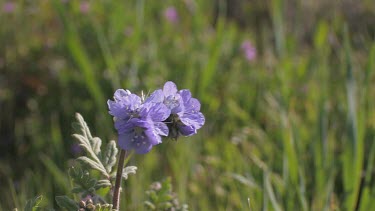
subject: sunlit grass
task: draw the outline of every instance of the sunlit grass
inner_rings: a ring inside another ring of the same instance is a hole
[[[191,210],[366,210],[375,207],[374,192],[374,164],[375,154],[374,133],[374,94],[372,82],[374,78],[375,43],[371,36],[364,34],[358,38],[340,15],[329,20],[317,17],[316,23],[306,32],[303,24],[294,26],[286,16],[284,2],[279,0],[270,1],[263,8],[269,18],[260,25],[244,28],[226,17],[226,4],[219,0],[217,19],[212,1],[174,4],[180,16],[178,24],[168,22],[163,15],[164,9],[176,2],[162,3],[141,0],[129,2],[92,1],[89,13],[80,13],[78,1],[65,2],[56,0],[33,5],[25,1],[18,1],[17,10],[10,14],[0,13],[1,61],[0,84],[1,128],[4,159],[0,159],[0,181],[4,190],[1,194],[0,210],[25,207],[26,200],[39,195],[44,195],[43,206],[55,207],[54,196],[66,194],[71,187],[66,171],[74,155],[69,151],[73,142],[71,124],[75,112],[81,112],[97,135],[107,140],[116,138],[111,117],[107,114],[106,101],[118,87],[147,92],[161,86],[166,80],[173,80],[182,88],[189,88],[202,102],[202,111],[206,117],[206,124],[195,138],[179,140],[178,144],[169,140],[144,156],[136,156],[130,162],[138,167],[138,174],[125,182],[122,206],[131,210],[142,210],[147,188],[153,182],[170,176],[181,202],[188,204]],[[241,42],[249,38],[258,47],[256,61],[248,62],[241,51]]]

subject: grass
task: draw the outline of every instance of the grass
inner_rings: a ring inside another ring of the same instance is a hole
[[[71,124],[76,112],[81,112],[96,136],[108,141],[116,138],[111,117],[107,114],[106,100],[111,98],[115,89],[122,88],[147,92],[161,86],[166,80],[172,80],[181,88],[189,88],[202,103],[202,111],[206,117],[206,123],[197,136],[182,139],[177,142],[166,141],[144,156],[136,156],[129,163],[138,167],[138,173],[125,182],[122,206],[130,210],[142,210],[145,193],[151,183],[171,176],[174,189],[183,203],[187,203],[191,210],[250,210],[284,210],[368,210],[375,206],[374,185],[375,133],[373,120],[375,116],[373,87],[375,54],[374,29],[370,22],[375,6],[371,1],[363,1],[355,8],[348,8],[346,3],[329,5],[335,13],[331,16],[323,10],[316,9],[325,5],[321,2],[306,6],[297,0],[296,8],[282,0],[272,0],[262,4],[237,2],[243,12],[241,17],[231,17],[229,9],[234,7],[225,1],[189,1],[178,3],[171,1],[160,3],[142,0],[117,3],[109,1],[92,1],[88,13],[80,12],[78,1],[39,1],[17,1],[14,13],[0,13],[0,110],[0,154],[1,211],[24,207],[28,198],[43,194],[43,207],[56,207],[54,196],[68,194],[71,185],[66,173],[74,155],[70,150],[73,143]],[[244,58],[240,42],[250,39],[257,48],[257,59],[251,62]],[[163,10],[172,5],[178,10],[179,24],[168,22],[163,15]],[[354,23],[361,23],[362,28],[357,30]]]

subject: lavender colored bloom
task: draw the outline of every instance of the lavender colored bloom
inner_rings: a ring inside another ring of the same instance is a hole
[[[163,103],[171,110],[171,114],[176,114],[182,111],[183,109],[183,102],[181,97],[179,93],[178,92],[177,87],[173,82],[169,81],[167,82],[166,82],[163,88],[155,91],[151,95],[147,100],[146,98],[146,102]]]
[[[171,23],[177,23],[179,21],[179,17],[176,9],[174,8],[176,7],[171,6],[167,8],[166,8],[164,12],[164,16],[166,19],[167,20]]]
[[[241,48],[243,51],[245,57],[249,62],[253,61],[256,57],[256,49],[250,41],[246,40],[242,43]]]
[[[205,123],[205,119],[204,115],[200,112],[200,108],[201,106],[199,101],[191,96],[191,92],[189,90],[185,89],[184,90],[180,90],[179,92],[183,100],[184,111],[179,113],[179,117],[177,120],[178,127],[181,134],[185,136],[189,136],[197,133],[197,130],[201,128],[204,124]]]
[[[76,143],[77,144],[73,144],[71,147],[71,151],[75,156],[79,154],[83,151],[81,146],[80,145]]]
[[[191,93],[188,89],[178,91],[176,85],[170,81],[166,82],[162,90],[160,89],[153,92],[146,102],[163,103],[169,109],[171,114],[168,119],[164,121],[168,126],[169,130],[169,138],[177,139],[180,134],[184,136],[190,136],[196,134],[198,129],[202,127],[205,121],[204,115],[200,112],[200,104],[198,100],[191,97]]]
[[[8,1],[3,4],[3,9],[4,13],[10,13],[14,12],[16,5],[15,3],[11,1]]]
[[[134,94],[131,94],[129,90],[118,89],[114,95],[114,101],[108,100],[109,113],[115,117],[115,127],[118,131],[119,137],[118,143],[121,148],[125,150],[130,150],[134,149],[136,153],[141,154],[149,152],[154,145],[161,143],[161,136],[168,136],[168,127],[162,121],[166,120],[170,115],[170,110],[162,103],[147,102],[143,103],[140,97]]]

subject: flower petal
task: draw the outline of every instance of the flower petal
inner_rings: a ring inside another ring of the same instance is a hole
[[[138,154],[145,154],[147,153],[152,149],[153,145],[149,143],[145,143],[147,144],[141,144],[135,148],[135,152]]]
[[[146,137],[148,138],[148,142],[153,145],[154,145],[158,144],[162,142],[161,139],[161,138],[156,132],[154,129],[147,129],[145,132]]]
[[[175,85],[176,84],[170,81],[166,82],[163,88],[163,89],[164,96],[168,97],[167,96],[176,94],[178,90],[177,91],[177,86]]]
[[[185,108],[185,112],[189,113],[195,111],[199,111],[201,106],[200,102],[196,99],[194,98],[190,98],[190,100],[189,101],[184,103]]]
[[[114,94],[114,98],[116,101],[120,101],[125,97],[131,94],[131,92],[129,90],[119,89],[117,90],[116,90]]]
[[[155,91],[145,100],[145,103],[153,102],[154,103],[162,103],[164,99],[164,94],[162,90],[160,89],[159,89]]]
[[[181,96],[184,103],[188,102],[191,98],[191,92],[189,90],[185,89],[181,90],[180,89],[179,93]]]
[[[115,117],[120,118],[126,118],[127,114],[127,113],[124,112],[124,107],[122,103],[121,105],[121,103],[110,100],[108,100],[107,103],[109,110],[109,114],[110,114]]]
[[[134,135],[134,133],[132,132],[129,133],[119,134],[118,143],[119,147],[124,150],[130,150],[134,149],[134,142],[132,142]]]
[[[154,125],[155,128],[154,128],[157,134],[163,136],[168,136],[169,131],[168,127],[165,123],[159,122],[155,122]]]
[[[193,135],[197,133],[197,131],[194,127],[190,126],[183,125],[179,127],[179,132],[184,136],[189,136]]]
[[[148,112],[149,115],[154,122],[160,122],[165,120],[169,117],[170,113],[170,110],[162,103],[156,103],[158,104],[154,104],[150,105],[150,108]]]
[[[201,112],[197,112],[195,113],[185,113],[180,119],[183,124],[187,126],[191,126],[195,128],[195,129],[199,129],[204,125],[205,119],[205,118]]]

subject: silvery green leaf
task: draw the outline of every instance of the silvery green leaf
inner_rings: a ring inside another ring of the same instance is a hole
[[[110,187],[112,185],[110,181],[106,179],[101,180],[97,181],[96,186],[95,184],[95,189],[103,188],[108,187]]]
[[[97,204],[96,206],[96,210],[99,211],[112,211],[113,209],[112,210],[113,205],[111,204]]]
[[[81,187],[73,187],[71,191],[73,193],[79,193],[84,191],[85,190]]]
[[[77,130],[79,134],[73,134],[73,137],[77,139],[82,147],[88,154],[89,159],[88,157],[84,158],[81,157],[77,159],[80,160],[86,163],[93,168],[100,171],[105,177],[109,177],[110,171],[107,171],[108,168],[103,165],[101,159],[101,146],[102,142],[100,138],[96,137],[92,137],[91,133],[87,125],[82,116],[78,113],[76,113],[76,115],[77,123],[73,126],[79,130]]]
[[[95,154],[94,150],[92,148],[90,141],[85,137],[79,134],[73,134],[73,137],[77,139],[80,143],[80,145],[90,156],[91,157],[95,159],[97,159],[97,154]]]
[[[128,174],[136,174],[137,167],[135,166],[127,166],[129,167],[125,167],[123,170],[122,177],[126,180],[128,178]]]
[[[38,207],[38,206],[42,200],[43,197],[42,196],[38,196],[34,198],[27,201],[27,202],[24,209],[26,211],[36,211]]]
[[[77,158],[77,160],[83,163],[88,165],[92,168],[99,171],[100,172],[104,175],[104,176],[109,177],[109,176],[102,164],[95,161],[85,156],[80,156],[82,157]]]
[[[74,127],[78,129],[78,131],[82,133],[84,136],[89,138],[90,140],[92,137],[91,133],[85,121],[84,120],[84,119],[81,114],[77,113],[76,114],[76,119],[78,120],[77,124],[74,125]]]
[[[56,196],[55,199],[59,207],[69,211],[78,210],[79,208],[78,204],[73,200],[71,199],[67,196]]]
[[[145,201],[144,204],[149,210],[155,210],[156,208],[156,207],[153,203],[149,201]]]
[[[91,139],[90,140],[92,147],[93,150],[96,155],[100,155],[99,154],[101,150],[100,148],[102,143],[101,139],[97,137],[95,137]]]
[[[116,146],[116,142],[112,140],[107,146],[105,153],[103,157],[103,161],[102,162],[106,169],[109,174],[111,172],[113,167],[116,163],[116,158],[118,151],[117,147]]]

